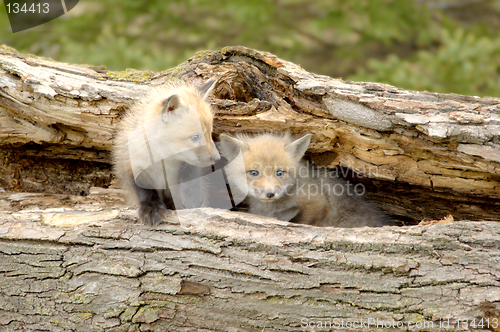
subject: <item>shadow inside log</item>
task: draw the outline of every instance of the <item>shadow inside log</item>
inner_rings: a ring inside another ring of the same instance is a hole
[[[500,203],[496,200],[488,198],[474,197],[446,192],[441,192],[425,187],[400,183],[363,178],[357,180],[365,185],[368,198],[376,203],[400,225],[414,225],[424,220],[439,220],[444,218],[449,215],[453,216],[454,220],[497,221],[500,213]]]
[[[110,186],[113,178],[111,165],[107,163],[86,160],[82,160],[81,151],[75,150],[75,159],[66,154],[66,158],[51,158],[46,156],[57,155],[62,155],[56,148],[52,151],[52,146],[48,145],[27,144],[20,147],[13,146],[3,147],[0,150],[0,187],[7,191],[74,195],[87,196],[91,187],[101,187],[106,188]]]
[[[21,147],[3,147],[0,151],[0,187],[9,192],[37,193],[63,195],[58,197],[58,207],[63,206],[71,207],[76,196],[87,197],[94,187],[113,188],[114,178],[111,165],[106,162],[100,162],[58,158],[49,158],[51,151],[51,147],[32,144]],[[460,195],[456,193],[435,190],[419,186],[389,181],[376,180],[361,176],[346,168],[339,167],[334,171],[341,177],[356,183],[362,184],[367,198],[375,203],[400,225],[414,225],[423,220],[439,220],[451,214],[455,220],[497,220],[500,213],[500,202],[496,200],[474,196]],[[54,199],[38,199],[24,202],[13,200],[6,208],[15,211],[22,209],[26,206],[39,204],[41,209],[53,207]],[[247,211],[245,204],[239,204],[235,210],[242,211]],[[100,203],[106,203],[108,198],[103,196]],[[98,195],[94,195],[94,199],[99,200]]]
[[[500,201],[489,198],[475,197],[453,193],[448,190],[439,191],[421,186],[412,185],[405,183],[370,179],[366,177],[360,176],[352,171],[342,167],[336,167],[339,169],[338,174],[345,175],[344,178],[363,185],[366,190],[367,198],[374,202],[397,222],[398,225],[413,225],[417,224],[421,221],[442,219],[449,215],[453,216],[454,220],[487,220],[496,221],[500,212]]]

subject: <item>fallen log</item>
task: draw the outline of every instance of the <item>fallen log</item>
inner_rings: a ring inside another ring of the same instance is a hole
[[[295,331],[348,330],[355,326],[358,331],[391,330],[446,331],[483,331],[496,330],[500,314],[500,222],[455,222],[421,226],[345,229],[323,228],[293,224],[247,214],[206,208],[190,211],[153,228],[138,223],[135,210],[128,209],[119,201],[117,193],[95,188],[85,200],[66,197],[66,203],[61,203],[61,197],[44,194],[1,194],[0,203],[32,201],[16,212],[0,212],[0,326],[3,330],[78,331]],[[98,203],[103,194],[118,199],[113,203]],[[63,208],[71,201],[73,208]]]
[[[452,213],[456,219],[483,220],[497,220],[500,208],[500,99],[410,91],[379,83],[348,82],[307,72],[298,66],[266,53],[240,47],[229,47],[217,52],[202,52],[175,68],[159,73],[135,71],[111,72],[102,67],[64,64],[47,59],[21,54],[5,46],[0,49],[0,123],[0,165],[5,171],[0,176],[0,185],[6,190],[37,191],[60,193],[87,194],[91,186],[108,187],[112,180],[109,164],[109,153],[115,127],[126,108],[152,85],[161,84],[175,78],[197,83],[218,76],[218,83],[210,101],[216,109],[215,135],[222,133],[290,130],[294,134],[309,132],[314,134],[308,157],[319,166],[352,170],[362,177],[370,197],[397,219],[410,224],[425,219],[438,219]]]
[[[0,50],[0,323],[1,330],[104,331],[156,330],[173,331],[278,331],[410,329],[440,331],[458,330],[497,331],[500,323],[500,219],[499,99],[409,91],[378,83],[356,83],[316,75],[272,55],[240,47],[228,47],[219,52],[202,52],[175,68],[159,73],[134,71],[111,72],[102,67],[65,64],[21,53],[4,46]],[[109,155],[114,129],[124,111],[151,85],[161,84],[175,78],[197,83],[218,76],[218,84],[210,100],[216,111],[215,135],[240,131],[289,130],[295,134],[311,132],[314,136],[307,158],[318,165],[334,168],[364,183],[371,198],[402,224],[414,224],[422,220],[447,218],[417,226],[347,229],[322,228],[288,223],[239,212],[211,209],[188,210],[152,229],[137,222],[137,211],[124,203],[122,192],[113,186]]]

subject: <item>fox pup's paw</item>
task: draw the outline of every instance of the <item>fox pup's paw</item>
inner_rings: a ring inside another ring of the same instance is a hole
[[[168,214],[168,210],[163,202],[152,202],[148,204],[141,204],[139,211],[139,216],[141,220],[144,224],[154,226],[160,224],[164,217]]]

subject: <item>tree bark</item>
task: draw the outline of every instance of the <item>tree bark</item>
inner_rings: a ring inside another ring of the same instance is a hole
[[[89,209],[87,205],[107,192],[95,191],[72,209],[26,209],[13,213],[0,212],[0,293],[0,330],[73,331],[329,331],[328,324],[346,331],[351,324],[365,323],[357,331],[391,330],[444,331],[457,330],[482,331],[493,330],[500,316],[500,222],[459,222],[417,226],[347,229],[322,228],[293,224],[247,214],[206,208],[190,211],[153,229],[136,222],[136,211],[120,206]],[[55,206],[60,198],[37,194],[26,196],[3,193],[3,201],[45,200],[46,205]]]
[[[210,101],[216,110],[215,135],[225,132],[248,131],[252,132],[289,130],[295,134],[310,132],[315,134],[307,156],[319,166],[333,167],[342,166],[363,175],[369,196],[391,214],[404,221],[413,222],[428,218],[441,218],[452,213],[456,219],[497,220],[500,208],[500,99],[410,91],[383,84],[350,82],[309,73],[298,66],[266,53],[240,47],[228,47],[219,52],[201,52],[176,68],[158,73],[135,71],[111,72],[102,67],[64,64],[47,59],[21,54],[5,46],[0,51],[0,129],[1,165],[6,171],[0,177],[0,185],[8,190],[35,191],[49,191],[53,193],[88,193],[90,186],[109,186],[112,180],[109,159],[113,133],[121,115],[151,85],[161,84],[175,78],[197,83],[217,76],[219,81]]]
[[[102,67],[66,64],[22,54],[5,46],[0,49],[0,295],[0,330],[83,331],[305,331],[355,328],[360,331],[413,329],[418,330],[499,330],[500,308],[500,99],[409,91],[378,83],[357,83],[316,75],[272,55],[240,47],[228,47],[219,52],[202,52],[175,68],[161,73],[135,71],[111,72]],[[196,83],[218,76],[218,84],[210,100],[216,111],[215,136],[224,132],[273,130],[315,134],[307,157],[320,166],[349,168],[361,174],[369,196],[401,223],[415,223],[424,218],[441,218],[451,213],[454,218],[487,222],[443,222],[424,226],[342,229],[297,225],[243,213],[212,209],[189,210],[152,229],[137,222],[137,211],[125,205],[121,191],[114,188],[109,159],[113,133],[122,113],[152,85],[162,84],[174,78]]]

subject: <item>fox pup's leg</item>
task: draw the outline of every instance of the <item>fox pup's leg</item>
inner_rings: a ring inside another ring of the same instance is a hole
[[[160,223],[163,217],[163,216],[167,214],[167,209],[164,202],[160,198],[157,190],[153,190],[136,187],[137,195],[139,202],[139,216],[143,223],[149,225],[156,225]]]
[[[139,202],[139,217],[142,222],[147,225],[156,225],[160,223],[163,217],[163,216],[167,214],[167,207],[173,206],[173,201],[170,205],[168,201],[164,203],[157,190],[155,189],[148,189],[138,186],[135,181],[133,177],[130,177],[128,183],[129,181],[129,187],[133,188],[135,192]]]

